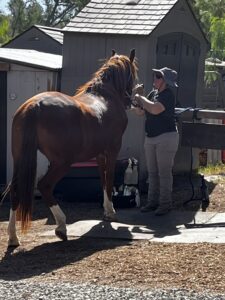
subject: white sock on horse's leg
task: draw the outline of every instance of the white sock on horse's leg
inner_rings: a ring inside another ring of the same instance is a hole
[[[113,206],[113,202],[109,200],[109,198],[105,189],[103,191],[104,196],[104,200],[103,204],[104,208],[104,214],[105,218],[114,221],[112,220],[116,220],[115,215],[116,214]]]
[[[16,231],[16,210],[14,210],[10,209],[10,214],[8,228],[8,233],[9,237],[8,242],[8,246],[19,246],[20,244],[20,243],[17,236]]]
[[[66,217],[62,210],[61,209],[58,204],[51,206],[50,209],[55,219],[57,226],[56,231],[56,235],[62,239],[66,239],[67,230],[66,229]],[[59,235],[62,234],[62,237]],[[65,237],[65,238],[63,237],[64,235]]]

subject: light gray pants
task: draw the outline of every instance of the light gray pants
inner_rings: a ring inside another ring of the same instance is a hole
[[[160,135],[156,137],[146,137],[145,139],[144,146],[147,165],[149,185],[148,190],[148,201],[154,205],[160,205],[160,207],[172,207],[172,195],[173,179],[172,170],[174,162],[174,158],[178,148],[179,140],[179,136],[178,132],[168,132]]]

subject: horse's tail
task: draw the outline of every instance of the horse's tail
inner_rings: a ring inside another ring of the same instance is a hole
[[[32,213],[33,201],[33,197],[36,174],[37,164],[37,132],[36,128],[37,122],[37,112],[35,107],[29,107],[25,113],[25,116],[21,126],[20,151],[18,155],[19,159],[16,164],[16,197],[19,203],[17,213],[17,217],[21,222],[21,228],[22,232],[26,232],[30,225]],[[12,142],[12,146],[17,147],[16,143]]]
[[[9,194],[10,190],[11,183],[9,183],[5,189],[0,195],[0,207],[2,205],[4,200],[7,196]]]

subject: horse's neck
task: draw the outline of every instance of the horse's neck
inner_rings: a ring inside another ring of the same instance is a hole
[[[111,82],[104,82],[106,83],[96,84],[94,85],[89,87],[87,90],[87,92],[104,97],[106,99],[110,98],[111,99],[121,99],[125,93],[125,90],[124,93],[123,93],[116,88]]]

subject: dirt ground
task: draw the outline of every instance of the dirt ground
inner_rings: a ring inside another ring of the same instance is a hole
[[[216,293],[225,293],[225,244],[211,244],[207,243],[195,244],[177,244],[155,243],[148,241],[140,241],[100,239],[83,237],[62,242],[56,238],[42,237],[41,233],[55,227],[51,214],[42,199],[35,199],[32,227],[26,235],[21,235],[18,230],[22,246],[12,249],[7,247],[7,229],[9,210],[9,204],[7,200],[0,209],[0,279],[9,280],[16,280],[25,279],[33,282],[37,281],[85,283],[106,284],[123,287],[156,288],[181,288],[199,291],[207,289]],[[81,220],[102,218],[103,211],[101,205],[95,202],[89,203],[81,203],[61,201],[60,205],[67,216],[67,224]],[[225,182],[217,179],[217,182],[207,182],[210,195],[210,204],[206,211],[225,212]],[[183,202],[189,199],[191,195],[190,189],[177,185],[174,192],[174,208],[196,210],[200,209],[200,201],[193,201],[183,207]],[[195,197],[200,195],[197,189]]]

